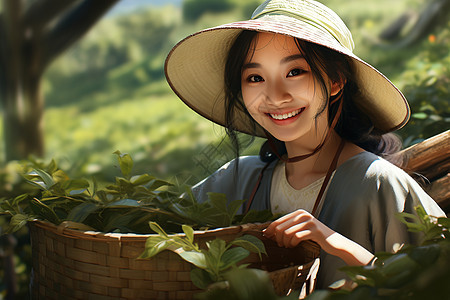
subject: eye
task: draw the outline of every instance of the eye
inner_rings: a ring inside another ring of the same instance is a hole
[[[251,76],[247,77],[247,81],[250,82],[263,82],[264,80],[261,76],[257,75],[249,75]]]
[[[305,71],[301,69],[297,68],[294,69],[293,69],[288,73],[287,77],[291,77],[298,76],[304,73]]]

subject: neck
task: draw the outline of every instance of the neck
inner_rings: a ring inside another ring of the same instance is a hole
[[[333,129],[328,138],[317,153],[307,158],[297,162],[287,163],[286,166],[286,173],[288,180],[291,184],[295,181],[297,186],[305,186],[310,183],[319,178],[325,176],[342,139],[340,137]],[[290,158],[311,153],[321,143],[324,137],[317,144],[306,144],[306,139],[299,140],[290,142],[286,142],[286,147],[288,155]]]

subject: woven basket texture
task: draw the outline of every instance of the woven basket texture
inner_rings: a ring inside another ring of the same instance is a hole
[[[184,261],[176,254],[170,251],[164,251],[151,259],[136,259],[144,251],[146,239],[151,235],[105,233],[75,230],[37,220],[29,223],[33,260],[33,272],[30,286],[32,299],[164,299],[191,299],[200,290],[193,285],[190,279],[191,264]],[[263,239],[268,255],[261,261],[257,254],[252,254],[242,263],[249,263],[253,267],[269,270],[276,292],[280,295],[285,295],[292,289],[305,289],[312,290],[314,286],[314,278],[311,274],[313,262],[319,256],[319,248],[316,243],[306,242],[293,249],[280,248],[273,242],[262,237],[261,227],[265,225],[250,224],[206,231],[195,232],[195,240],[203,248],[206,241],[218,238],[229,241],[243,234],[253,234]]]

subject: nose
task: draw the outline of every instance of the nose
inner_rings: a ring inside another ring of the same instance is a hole
[[[278,79],[279,80],[274,80],[267,86],[268,90],[266,92],[266,99],[267,103],[277,107],[285,103],[292,101],[293,98],[291,93],[290,93],[288,85],[282,80]]]

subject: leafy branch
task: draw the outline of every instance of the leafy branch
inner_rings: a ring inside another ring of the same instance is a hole
[[[201,289],[205,289],[211,284],[224,280],[224,274],[231,270],[236,268],[241,269],[247,267],[247,265],[241,265],[237,266],[237,264],[247,257],[251,252],[256,253],[261,257],[261,254],[267,254],[263,242],[256,237],[251,235],[246,235],[239,237],[228,243],[221,239],[216,239],[205,243],[208,249],[200,249],[198,245],[194,240],[194,231],[192,227],[185,225],[182,228],[185,236],[175,235],[168,235],[156,222],[149,222],[151,229],[157,233],[157,236],[151,236],[147,239],[144,251],[139,258],[146,259],[150,259],[162,251],[166,250],[170,250],[178,254],[181,258],[195,266],[191,271],[191,279],[194,284]]]
[[[208,228],[227,227],[234,224],[265,222],[275,217],[268,211],[252,212],[244,216],[237,213],[245,200],[235,200],[228,203],[224,194],[210,193],[208,200],[202,203],[197,202],[190,189],[186,186],[186,192],[182,194],[171,190],[172,184],[148,174],[132,175],[133,161],[130,155],[116,150],[116,155],[122,176],[116,177],[114,183],[104,183],[101,189],[97,180],[77,179],[72,179],[63,171],[58,168],[56,163],[53,159],[48,165],[30,162],[33,168],[26,167],[23,176],[28,183],[36,189],[32,192],[26,193],[11,199],[5,199],[0,201],[0,213],[9,214],[11,219],[8,231],[12,232],[21,228],[29,221],[36,219],[48,221],[56,225],[66,222],[72,222],[72,227],[85,228],[105,232],[122,232],[149,233],[148,222],[160,223],[164,229],[173,232],[180,232],[183,224],[189,225],[196,228]]]
[[[415,208],[417,215],[403,212],[398,215],[399,220],[407,226],[409,231],[422,234],[420,245],[405,245],[395,253],[380,252],[375,254],[376,259],[372,265],[362,266],[346,266],[341,269],[351,278],[350,282],[343,280],[339,281],[332,285],[333,291],[320,290],[307,297],[313,300],[339,299],[439,299],[450,294],[448,282],[450,278],[450,243],[449,239],[450,221],[446,217],[437,218],[427,215],[423,207],[419,206]]]

